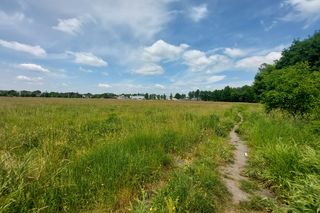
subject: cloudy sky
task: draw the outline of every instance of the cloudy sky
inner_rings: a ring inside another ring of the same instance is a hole
[[[161,93],[184,92],[197,89],[210,90],[221,88],[227,85],[236,86],[251,84],[260,64],[271,63],[281,56],[281,50],[289,45],[296,38],[304,39],[320,28],[320,0],[153,0],[0,0],[0,89],[63,91],[91,92],[95,93],[110,92],[118,93],[149,92]]]

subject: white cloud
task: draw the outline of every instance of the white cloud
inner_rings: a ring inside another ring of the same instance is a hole
[[[234,58],[246,56],[248,54],[243,50],[235,48],[225,48],[224,53],[230,57]]]
[[[93,73],[93,71],[89,69],[86,69],[82,67],[79,67],[79,69],[81,72],[88,73]]]
[[[230,59],[230,58],[224,55],[216,54],[208,56],[204,52],[197,50],[189,50],[184,53],[183,57],[184,63],[188,65],[189,66],[189,70],[193,72],[198,72],[215,73],[220,72],[227,69],[230,65],[232,63]]]
[[[166,88],[164,85],[160,84],[155,84],[154,86],[155,88],[162,89],[162,90]]]
[[[67,52],[67,53],[72,55],[75,57],[74,62],[80,64],[88,65],[96,67],[104,67],[108,65],[108,63],[101,58],[100,58],[89,52]]]
[[[195,22],[198,22],[207,16],[208,12],[207,5],[205,4],[201,4],[203,5],[196,6],[191,8],[189,12],[189,15],[191,19]]]
[[[107,72],[101,72],[101,75],[105,76],[109,76],[109,73]]]
[[[260,20],[260,23],[264,29],[264,31],[268,32],[274,28],[277,24],[278,22],[277,20],[273,20],[270,24],[266,24],[264,20]]]
[[[183,76],[179,76],[176,80],[173,80],[173,86],[176,86],[180,88],[185,88],[183,89],[187,90],[191,88],[198,89],[204,89],[210,87],[214,85],[218,82],[223,80],[227,77],[224,75],[217,75],[203,74],[201,75],[193,73],[189,73],[189,74]]]
[[[36,64],[32,64],[26,63],[28,64],[20,64],[19,67],[20,67],[27,70],[39,72],[46,73],[47,73],[51,72],[47,69],[42,67],[42,66]]]
[[[149,61],[153,61],[158,62],[165,59],[171,60],[176,59],[180,56],[182,52],[186,50],[189,46],[185,44],[180,44],[182,45],[176,46],[172,45],[162,40],[159,40],[150,46],[145,48],[144,49],[142,56],[144,60]]]
[[[142,75],[160,75],[164,73],[164,72],[163,68],[159,65],[152,63],[148,64],[145,64],[141,67],[133,71],[134,73]]]
[[[284,17],[283,16],[283,20],[288,21],[303,21],[307,22],[305,27],[307,27],[311,24],[319,20],[320,18],[320,1],[318,0],[284,0],[284,5],[288,6],[293,9],[293,10]]]
[[[5,25],[7,26],[12,25],[16,25],[20,23],[31,23],[34,21],[31,19],[26,17],[23,13],[19,12],[18,12],[11,14],[5,13],[4,11],[0,11],[0,25]]]
[[[58,19],[58,23],[59,22],[56,26],[51,27],[54,29],[63,32],[73,35],[74,35],[80,32],[81,31],[82,21],[76,18],[72,18],[68,19]]]
[[[241,69],[247,70],[251,70],[255,71],[259,68],[261,64],[266,63],[270,64],[277,60],[281,57],[281,52],[271,52],[265,55],[252,56],[245,58],[242,59],[236,62],[235,67]]]
[[[30,77],[22,75],[18,75],[20,76],[16,76],[16,79],[21,81],[32,82],[39,82],[43,80],[43,78],[41,77]]]
[[[28,53],[38,57],[42,57],[46,56],[46,51],[39,46],[38,45],[34,46],[29,45],[20,43],[15,41],[9,41],[1,40],[0,38],[0,45],[7,48],[17,51]]]
[[[53,3],[52,0],[43,0],[35,2],[29,1],[30,7],[36,6],[48,11],[59,11],[59,14],[64,14],[64,16],[73,17],[79,17],[84,14],[87,14],[92,17],[100,28],[106,30],[111,34],[116,34],[116,37],[129,35],[139,40],[148,40],[161,31],[167,23],[171,20],[173,15],[169,10],[169,6],[172,1],[166,0],[159,0],[155,1],[147,0],[137,0],[133,1],[123,0],[94,0],[90,1],[86,0],[55,0]]]
[[[103,89],[110,88],[111,88],[111,85],[104,83],[99,83],[98,86],[100,88],[105,88]]]
[[[204,52],[197,50],[190,50],[186,52],[185,52],[183,56],[183,58],[188,66],[190,66],[191,70],[194,71],[199,71],[205,68],[211,64],[211,60],[208,58]]]
[[[206,82],[209,84],[211,84],[222,80],[225,79],[226,76],[224,75],[220,75],[222,76],[211,76],[207,78],[206,77]]]
[[[166,42],[162,40],[158,40],[150,46],[144,48],[140,54],[140,62],[141,66],[137,69],[133,71],[134,73],[142,75],[160,75],[164,73],[164,70],[160,64],[160,62],[164,61],[166,62],[180,59],[183,53],[189,46],[185,44],[181,44],[178,46],[173,45]]]

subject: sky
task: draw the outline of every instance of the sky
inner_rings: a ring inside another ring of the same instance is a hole
[[[4,0],[0,0],[0,90],[32,90],[88,93],[101,93],[110,92],[118,94],[125,93],[186,93],[192,90],[209,90],[220,89],[228,85],[234,87],[252,84],[259,67],[263,63],[271,63],[281,57],[281,51],[290,45],[293,40],[306,38],[320,28],[320,0],[151,0]]]

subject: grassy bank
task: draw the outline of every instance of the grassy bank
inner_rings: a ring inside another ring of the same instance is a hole
[[[5,212],[19,211],[24,212],[36,211],[53,212],[63,211],[68,212],[93,210],[104,211],[117,210],[122,211],[128,207],[130,203],[142,194],[141,189],[148,185],[162,180],[167,171],[175,171],[175,156],[181,156],[199,146],[211,136],[220,136],[208,146],[213,150],[219,150],[223,148],[221,138],[225,137],[234,121],[235,111],[230,109],[235,105],[226,103],[135,101],[121,101],[69,99],[3,98],[0,102],[0,150],[1,154],[0,175],[0,211]],[[205,177],[199,176],[198,178],[213,178],[214,187],[223,192],[221,196],[225,193],[217,177],[216,167],[221,161],[219,152],[212,152],[209,157],[201,157],[199,162],[196,161],[189,171],[179,170],[174,177],[179,177],[187,181],[188,174],[198,171],[205,172]],[[161,206],[162,195],[167,193],[161,192],[155,206]],[[205,190],[205,184],[194,192],[200,196],[201,190]],[[171,194],[170,186],[174,185],[175,178],[169,181],[168,190]],[[188,187],[197,187],[197,182],[190,181]],[[181,209],[188,209],[187,205],[181,204]],[[170,195],[174,202],[177,196]],[[211,168],[213,172],[205,171]],[[184,198],[179,195],[180,201]],[[203,198],[204,202],[209,202]],[[189,195],[190,199],[194,196]]]
[[[249,164],[247,171],[248,176],[273,191],[276,197],[281,204],[273,208],[287,212],[320,212],[320,144],[319,125],[315,122],[309,122],[298,120],[276,113],[267,115],[261,111],[253,113],[251,112],[246,113],[245,121],[241,128],[241,134],[248,142],[251,149],[250,153]]]

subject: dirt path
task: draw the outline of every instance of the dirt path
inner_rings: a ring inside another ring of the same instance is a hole
[[[248,152],[248,148],[245,143],[241,140],[236,132],[243,120],[243,118],[240,113],[238,115],[241,119],[239,123],[231,130],[230,135],[230,142],[234,147],[235,148],[234,153],[234,162],[230,164],[229,164],[222,168],[222,171],[224,175],[224,180],[227,187],[229,191],[232,195],[232,198],[233,204],[237,205],[238,204],[242,201],[246,201],[248,198],[248,194],[240,189],[240,181],[243,180],[247,180],[247,178],[241,175],[242,171],[246,165]]]

